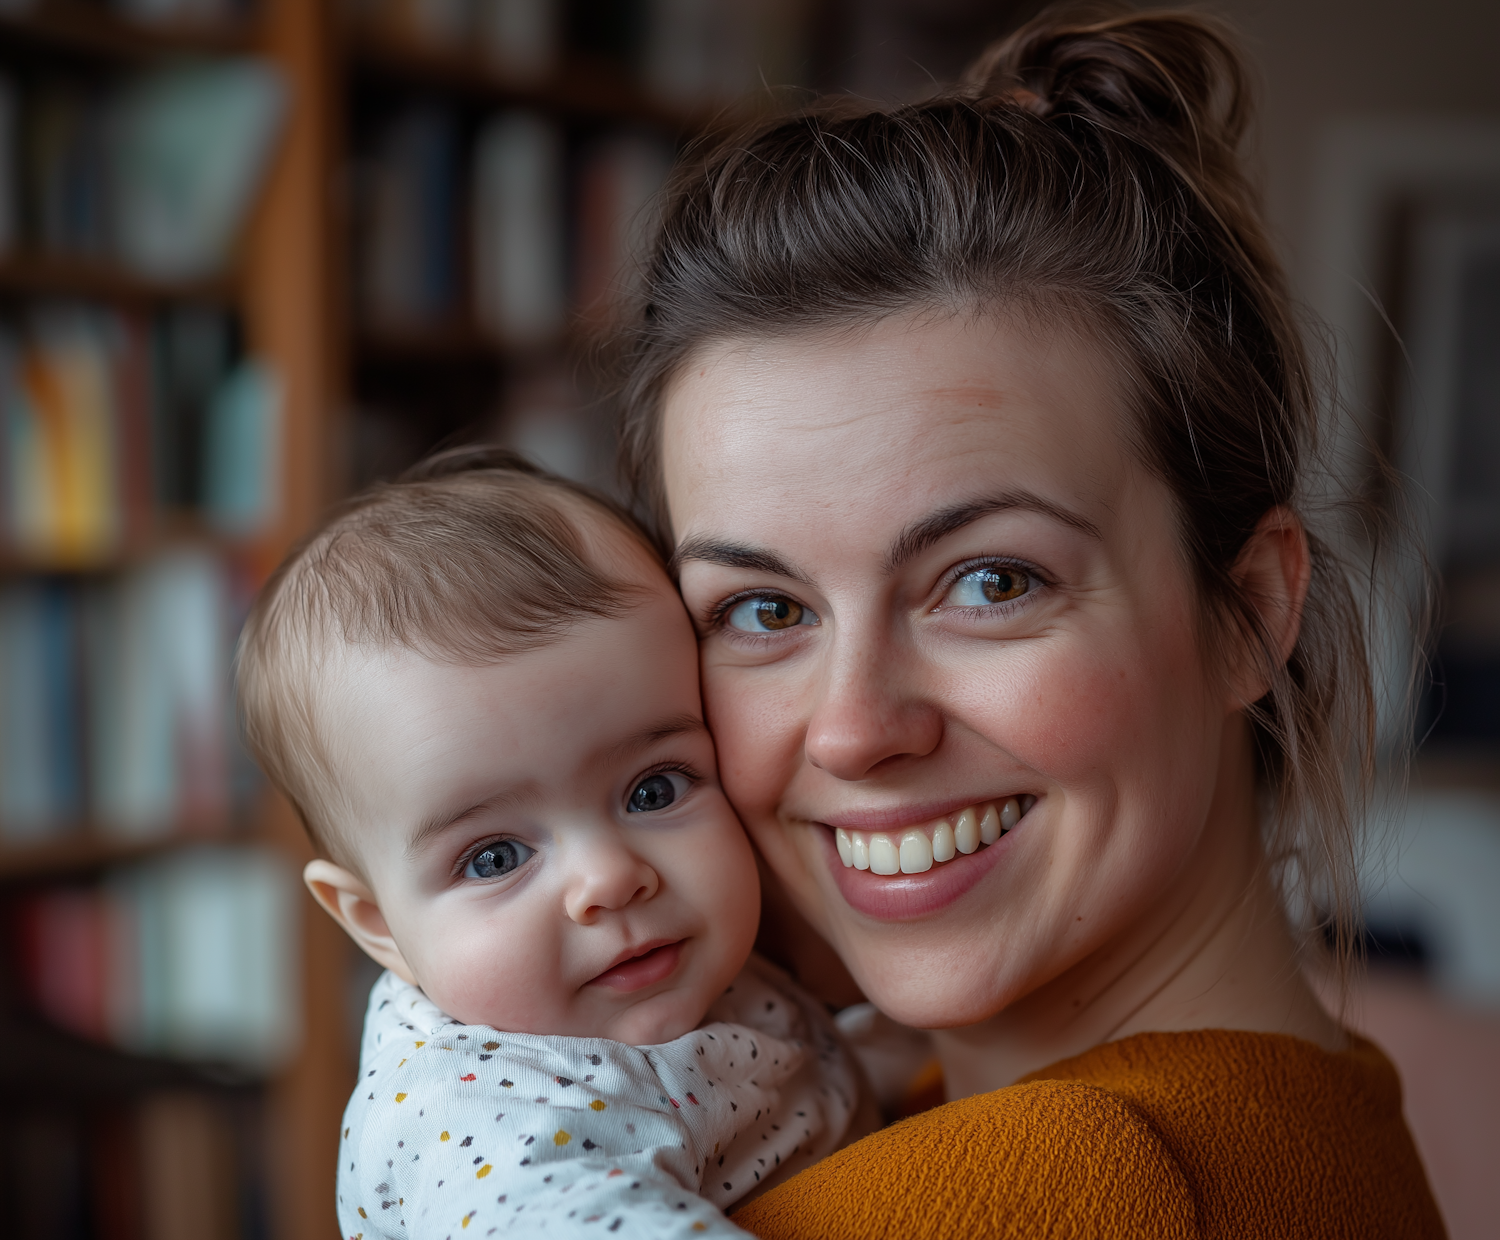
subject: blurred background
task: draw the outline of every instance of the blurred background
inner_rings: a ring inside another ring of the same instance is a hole
[[[263,577],[328,502],[456,438],[500,439],[570,476],[612,488],[611,404],[586,363],[587,341],[610,324],[652,221],[652,199],[683,143],[754,110],[787,106],[809,88],[916,99],[1041,6],[1004,0],[0,0],[0,1190],[6,1235],[39,1240],[297,1240],[333,1236],[333,1159],[371,970],[300,890],[301,828],[263,786],[236,741],[227,667],[239,621]],[[1411,1122],[1454,1237],[1500,1235],[1500,1229],[1500,556],[1500,6],[1489,0],[1238,0],[1207,6],[1237,24],[1257,67],[1262,104],[1251,151],[1299,299],[1328,326],[1349,418],[1342,468],[1391,503],[1368,449],[1383,448],[1411,481],[1408,512],[1443,583],[1429,669],[1387,660],[1390,686],[1416,671],[1422,688],[1411,789],[1379,804],[1366,869],[1368,973],[1349,997],[1348,1015],[1399,1061]],[[1403,765],[1402,714],[1388,708],[1384,744],[1390,772]],[[1382,623],[1395,638],[1404,631],[1399,606]]]

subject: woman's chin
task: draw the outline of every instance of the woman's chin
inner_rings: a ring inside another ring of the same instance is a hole
[[[978,1024],[998,1014],[1014,996],[1001,991],[993,982],[983,986],[974,985],[972,975],[961,969],[934,969],[929,952],[880,952],[878,961],[857,952],[844,954],[852,973],[868,1000],[893,1021],[915,1028],[934,1030]]]

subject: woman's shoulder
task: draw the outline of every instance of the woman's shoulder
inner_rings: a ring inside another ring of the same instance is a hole
[[[1139,1035],[1055,1064],[1008,1088],[937,1107],[867,1138],[750,1205],[735,1221],[762,1237],[940,1236],[968,1231],[997,1236],[1047,1234],[1223,1237],[1280,1234],[1440,1237],[1444,1232],[1401,1113],[1399,1080],[1379,1049],[1358,1040],[1340,1054],[1280,1035],[1209,1030]]]
[[[873,1237],[1091,1235],[1099,1232],[1099,1203],[1108,1202],[1111,1215],[1142,1220],[1142,1234],[1165,1239],[1198,1236],[1192,1187],[1144,1115],[1127,1101],[1098,1086],[1071,1080],[1033,1081],[941,1106],[882,1130],[839,1152],[736,1213],[734,1222],[760,1237]]]

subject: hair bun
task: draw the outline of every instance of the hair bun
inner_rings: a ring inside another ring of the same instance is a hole
[[[978,99],[1003,101],[1046,118],[1073,116],[1089,119],[1153,145],[1173,146],[1193,152],[1197,161],[1233,153],[1243,133],[1248,113],[1243,69],[1225,27],[1216,20],[1184,12],[1134,13],[1096,6],[1081,10],[1076,5],[1050,9],[987,49],[964,75],[964,84]]]

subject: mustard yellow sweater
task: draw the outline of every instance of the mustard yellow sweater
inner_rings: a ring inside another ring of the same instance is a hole
[[[1007,1237],[1138,1237],[1153,1240],[1290,1237],[1425,1240],[1446,1235],[1402,1114],[1399,1078],[1380,1050],[1357,1038],[1340,1054],[1288,1036],[1209,1030],[1133,1036],[1052,1065],[1005,1089],[943,1105],[886,1128],[812,1167],[736,1212],[734,1222],[766,1240],[848,1240]]]

